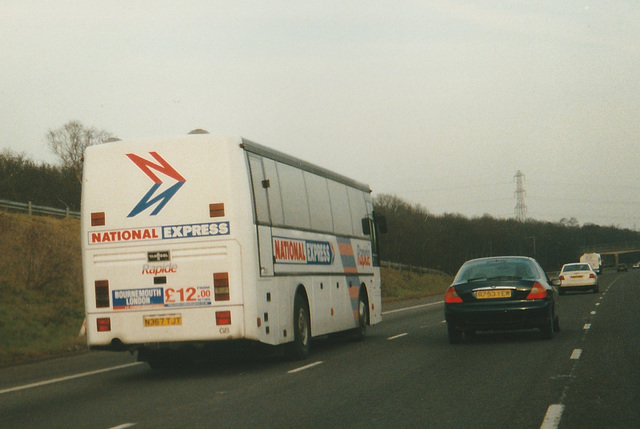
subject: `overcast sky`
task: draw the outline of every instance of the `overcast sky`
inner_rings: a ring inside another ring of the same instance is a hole
[[[73,119],[124,139],[183,134],[200,127],[213,134],[238,135],[291,154],[371,185],[375,194],[391,194],[424,207],[432,214],[458,213],[472,218],[486,214],[499,218],[514,217],[517,170],[523,172],[527,217],[551,222],[573,217],[580,222],[640,229],[640,4],[637,0],[591,1],[468,1],[446,0],[412,1],[188,1],[28,1],[0,0],[0,148],[24,154],[37,162],[58,163],[45,142],[45,134]]]

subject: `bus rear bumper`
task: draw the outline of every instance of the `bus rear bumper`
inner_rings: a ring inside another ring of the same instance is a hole
[[[149,346],[157,348],[163,347],[170,348],[176,345],[205,343],[245,338],[243,306],[227,306],[222,307],[169,310],[164,309],[144,311],[113,311],[87,314],[87,343],[90,349],[99,350],[124,351],[133,351]]]

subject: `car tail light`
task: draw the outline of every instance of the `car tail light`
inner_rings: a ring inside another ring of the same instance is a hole
[[[218,311],[220,312],[216,312],[216,325],[230,325],[231,323],[231,312],[229,311]]]
[[[229,280],[229,276],[227,272],[221,272],[219,273],[214,273],[214,291],[215,301],[226,301],[230,300]]]
[[[445,294],[445,303],[460,303],[464,302],[462,300],[457,293],[454,287],[450,286],[447,290]]]
[[[560,281],[564,281],[565,279],[566,278],[562,275],[560,275],[559,278]]]
[[[545,288],[539,283],[538,282],[534,282],[533,286],[530,292],[526,298],[527,300],[538,299],[543,299],[547,297],[547,292]]]
[[[589,278],[594,279],[596,278],[596,275],[594,273],[590,273]]]
[[[106,332],[111,330],[111,327],[110,318],[98,318],[96,322],[97,322],[97,331],[100,332]]]

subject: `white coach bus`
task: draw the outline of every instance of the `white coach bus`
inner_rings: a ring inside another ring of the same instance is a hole
[[[190,349],[194,354],[222,341],[245,339],[272,345],[284,344],[289,357],[301,359],[308,355],[311,337],[347,330],[362,338],[368,325],[381,321],[381,292],[376,235],[380,228],[376,228],[369,186],[242,138],[192,134],[180,137],[111,142],[87,148],[84,157],[82,204],[82,239],[87,338],[90,349],[138,351],[138,358],[154,367],[166,366],[177,350]]]

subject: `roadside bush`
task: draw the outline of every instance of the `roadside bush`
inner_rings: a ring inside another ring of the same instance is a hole
[[[84,318],[80,238],[80,223],[78,219],[58,219],[0,212],[0,303],[0,365],[20,361],[64,353],[84,347],[84,338],[77,337]]]

